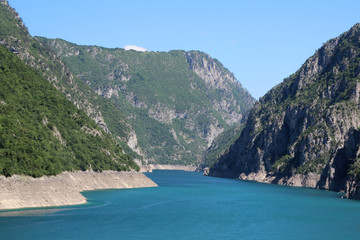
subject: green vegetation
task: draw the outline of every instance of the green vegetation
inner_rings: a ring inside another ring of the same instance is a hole
[[[307,127],[300,132],[294,143],[289,142],[288,149],[293,144],[298,144],[301,142],[306,142],[306,138],[310,136],[314,138],[330,138],[333,149],[330,151],[334,152],[338,145],[335,139],[335,128],[326,120],[330,113],[334,113],[345,118],[352,118],[351,115],[355,116],[360,114],[358,103],[354,99],[359,78],[360,48],[358,34],[348,34],[347,36],[343,35],[337,46],[331,56],[329,61],[321,73],[317,75],[313,80],[301,80],[305,82],[301,87],[295,85],[305,76],[301,76],[303,69],[301,69],[286,79],[282,83],[271,90],[260,100],[262,103],[257,117],[261,119],[261,126],[271,126],[275,119],[281,119],[282,114],[289,109],[303,109],[306,114],[306,118],[311,120]],[[318,156],[299,165],[294,161],[288,161],[286,164],[279,160],[275,161],[272,170],[276,169],[280,166],[279,171],[289,171],[288,165],[294,168],[295,172],[304,174],[311,172],[320,173],[321,169],[325,166],[331,157],[330,153],[325,154],[320,150],[321,146],[313,146],[312,151],[317,153]],[[314,56],[324,55],[325,48],[323,46]],[[357,167],[353,166],[351,172],[353,173],[357,171]],[[285,159],[288,155],[283,156]]]
[[[321,172],[329,160],[330,158],[330,154],[326,153],[321,155],[301,165],[296,169],[296,173],[305,174],[312,172],[313,173],[321,174]]]
[[[79,46],[59,39],[51,40],[39,37],[31,37],[26,28],[11,7],[0,4],[0,44],[5,46],[21,58],[25,64],[34,68],[66,96],[75,105],[111,133],[125,152],[135,158],[142,158],[130,149],[126,143],[129,139],[129,133],[135,130],[139,148],[146,158],[142,159],[160,163],[187,164],[194,163],[199,160],[211,137],[214,128],[229,129],[233,115],[244,116],[255,101],[245,89],[236,81],[230,81],[229,77],[233,75],[216,60],[204,53],[198,52],[173,51],[169,52],[148,52],[126,51],[122,49],[110,49],[93,46]],[[203,60],[216,65],[216,69],[225,80],[223,88],[212,88],[192,70],[189,64],[189,59],[197,63],[200,68],[207,69],[203,64]],[[220,107],[224,102],[229,103],[226,107]]]
[[[23,23],[21,19],[15,11],[11,11],[8,6],[3,5],[5,4],[0,4],[0,36],[3,37],[12,36],[18,39],[21,39],[28,38],[28,32],[27,28],[23,25]]]
[[[98,95],[85,83],[74,76],[54,54],[50,49],[44,46],[35,38],[31,37],[26,28],[17,14],[11,7],[0,4],[0,40],[0,44],[5,46],[17,54],[28,65],[32,66],[58,89],[63,92],[71,102],[75,103],[77,107],[84,111],[91,119],[99,119],[99,116],[103,118],[109,131],[120,139],[119,143],[123,146],[125,152],[139,158],[139,156],[130,149],[125,143],[127,140],[129,131],[131,130],[131,126],[126,120],[125,116],[118,107],[114,106],[109,100]]]
[[[223,132],[216,138],[214,140],[212,144],[207,150],[204,155],[202,161],[202,167],[211,167],[216,163],[219,158],[230,150],[230,148],[240,136],[244,126],[242,123],[242,125],[233,127],[228,130]]]
[[[11,52],[3,47],[0,47],[0,77],[1,81],[0,88],[0,174],[7,176],[14,174],[24,174],[36,177],[57,174],[63,171],[84,170],[91,168],[96,171],[101,171],[106,169],[119,170],[139,169],[130,156],[122,153],[122,148],[81,111],[68,101],[62,93],[56,89],[40,75],[31,68],[27,66]]]
[[[274,172],[278,172],[277,171],[281,172],[285,171],[286,167],[287,168],[290,161],[288,161],[292,158],[291,157],[290,155],[285,155],[275,161],[273,165],[272,164],[272,169],[270,169]]]
[[[166,52],[148,52],[126,51],[122,49],[111,49],[94,46],[79,46],[60,39],[53,40],[42,38],[38,38],[41,43],[56,53],[66,64],[73,73],[85,82],[94,90],[109,98],[117,108],[121,110],[136,133],[139,145],[146,159],[164,164],[192,164],[199,161],[208,143],[206,139],[212,125],[226,130],[232,126],[226,122],[225,115],[234,112],[244,116],[255,101],[241,86],[238,82],[227,82],[227,88],[220,89],[212,88],[190,68],[188,58],[201,64],[202,59],[206,59],[207,62],[217,64],[220,72],[226,78],[233,75],[217,61],[204,53],[198,52],[186,52],[181,50]],[[230,103],[227,111],[214,107],[224,100]],[[107,117],[104,113],[104,118],[107,122],[111,122],[112,117]]]
[[[353,176],[357,181],[360,181],[360,159],[358,158],[354,159],[356,160],[351,159],[353,163],[350,168],[349,173],[349,175]],[[358,148],[360,147],[358,146],[357,146]]]
[[[360,24],[356,24],[352,29],[335,39],[330,40],[305,62],[301,68],[267,93],[254,107],[247,118],[247,129],[243,131],[239,138],[235,139],[236,147],[232,147],[228,154],[223,154],[213,167],[221,170],[235,168],[238,173],[237,177],[242,173],[247,174],[260,171],[264,167],[269,175],[275,176],[274,182],[286,182],[296,174],[319,174],[322,178],[317,183],[317,187],[349,191],[349,187],[344,183],[356,179],[355,185],[359,186],[360,176],[359,152],[360,140],[359,128],[360,112],[359,98],[360,94]]]

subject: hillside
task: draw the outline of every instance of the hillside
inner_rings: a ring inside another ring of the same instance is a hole
[[[186,52],[181,50],[166,52],[138,52],[133,50],[111,49],[95,46],[81,46],[59,39],[49,39],[37,37],[40,43],[54,52],[61,59],[74,75],[85,83],[95,92],[108,99],[127,116],[126,121],[130,123],[133,129],[128,144],[134,151],[144,156],[144,160],[150,163],[173,164],[191,164],[198,163],[203,153],[210,145],[213,139],[225,130],[233,126],[245,116],[255,101],[228,70],[218,61],[205,53],[194,51]]]
[[[94,46],[79,46],[59,39],[53,40],[31,36],[16,12],[8,5],[7,1],[0,1],[0,44],[9,49],[28,65],[34,68],[67,97],[74,104],[83,111],[108,133],[115,137],[126,153],[150,163],[175,164],[197,164],[203,153],[211,143],[213,139],[223,131],[232,127],[244,117],[255,101],[228,70],[217,60],[204,53],[194,51],[148,52],[126,51],[122,49],[110,49]]]
[[[359,133],[360,121],[359,101],[360,91],[360,27],[358,23],[347,32],[338,37],[327,42],[311,57],[307,60],[299,70],[272,89],[256,104],[250,113],[240,137],[236,141],[228,153],[224,154],[210,170],[209,175],[244,179],[299,186],[307,186],[338,191],[345,191],[348,198],[360,198],[359,189],[360,169],[359,154],[360,137]]]
[[[139,169],[130,156],[123,153],[121,148],[116,142],[81,111],[76,108],[65,96],[34,70],[25,64],[5,47],[0,46],[0,77],[1,81],[0,88],[0,175],[10,176],[14,174],[23,174],[38,177],[44,175],[55,175],[64,171],[85,170],[91,169],[97,171],[108,169],[120,171],[124,170]]]
[[[4,46],[20,58],[26,64],[34,68],[57,89],[61,91],[76,107],[82,110],[101,127],[105,132],[113,134],[118,140],[126,152],[136,157],[137,156],[126,144],[129,138],[130,133],[132,129],[130,124],[126,122],[124,114],[109,101],[93,92],[90,88],[79,79],[74,76],[61,60],[34,38],[30,34],[15,10],[10,7],[6,1],[0,1],[0,45]]]
[[[213,141],[209,148],[207,149],[201,159],[201,162],[197,169],[200,171],[204,171],[205,168],[209,168],[214,166],[217,162],[218,159],[223,155],[228,152],[230,148],[234,143],[240,136],[242,129],[243,131],[244,124],[239,124],[241,125],[236,125],[218,135]]]

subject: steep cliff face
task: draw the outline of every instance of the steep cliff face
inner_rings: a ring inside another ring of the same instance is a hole
[[[360,116],[359,106],[360,86],[360,25],[357,24],[347,32],[323,45],[313,56],[309,58],[297,72],[269,91],[252,109],[243,131],[228,153],[221,157],[208,174],[214,176],[221,176],[299,186],[307,186],[346,192],[349,198],[359,198],[358,189],[359,169],[359,138]]]
[[[251,96],[222,64],[205,53],[194,51],[189,52],[181,51],[159,52],[139,52],[132,50],[127,51],[123,49],[110,49],[94,46],[81,46],[58,39],[53,40],[42,38],[37,38],[42,44],[53,51],[66,65],[73,73],[97,93],[113,102],[127,117],[126,121],[130,122],[133,129],[129,145],[137,152],[143,155],[145,160],[164,164],[192,164],[197,163],[203,152],[219,134],[241,120],[255,102]]]
[[[195,51],[186,52],[187,63],[188,62],[191,69],[199,78],[203,80],[207,89],[206,92],[215,110],[220,113],[223,120],[229,125],[233,125],[243,119],[244,115],[254,103],[254,99],[250,95],[241,85],[230,71],[223,66],[218,60],[212,59],[209,55]],[[222,98],[210,96],[214,92],[222,93],[218,95]]]
[[[201,163],[199,165],[197,169],[199,171],[205,171],[205,169],[212,167],[216,164],[218,159],[223,155],[228,152],[230,148],[234,143],[240,136],[242,129],[243,131],[244,124],[242,123],[243,124],[236,125],[220,134],[215,138],[210,146],[204,153],[201,159]]]

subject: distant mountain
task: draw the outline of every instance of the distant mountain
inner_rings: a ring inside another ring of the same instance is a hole
[[[75,107],[65,96],[34,70],[25,64],[14,54],[4,47],[0,45],[0,157],[0,175],[10,176],[14,174],[23,174],[38,177],[44,175],[54,175],[64,171],[83,170],[92,169],[96,171],[101,171],[106,169],[119,170],[140,169],[129,155],[124,154],[121,147],[107,134],[82,112]]]
[[[217,162],[209,171],[208,175],[245,179],[289,185],[307,186],[338,191],[345,191],[348,198],[360,198],[359,182],[360,176],[360,113],[359,108],[360,86],[360,27],[358,23],[347,32],[338,37],[327,42],[311,57],[304,64],[299,70],[272,89],[256,104],[250,113],[240,137],[235,142],[227,153],[220,157]]]
[[[238,125],[236,125],[218,135],[212,142],[210,146],[205,152],[202,157],[199,165],[197,170],[200,171],[204,171],[205,168],[213,167],[217,162],[218,159],[223,155],[228,152],[230,148],[234,143],[240,136],[242,129],[243,131],[244,124],[242,123]]]
[[[81,46],[58,39],[53,40],[37,37],[41,44],[55,53],[56,57],[60,58],[76,77],[80,79],[90,87],[93,91],[110,100],[127,116],[126,120],[132,127],[128,144],[134,151],[143,156],[145,161],[166,164],[191,164],[198,163],[203,153],[217,135],[233,126],[240,121],[253,105],[255,101],[228,70],[218,61],[205,53],[196,51],[144,52],[120,49],[111,49],[94,46]]]
[[[31,36],[16,12],[4,0],[0,0],[0,45],[4,46],[16,55],[26,64],[35,69],[79,109],[83,111],[108,133],[115,137],[126,153],[148,162],[176,164],[197,164],[203,153],[217,135],[237,124],[247,113],[255,101],[251,96],[222,64],[205,53],[193,51],[149,52],[138,52],[134,50],[110,49],[94,46],[79,46],[59,39],[53,40]]]

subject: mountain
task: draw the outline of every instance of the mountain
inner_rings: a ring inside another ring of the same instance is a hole
[[[7,1],[0,0],[0,45],[4,46],[14,53],[27,65],[32,67],[66,96],[79,109],[83,111],[108,133],[115,137],[126,153],[146,162],[177,164],[197,164],[205,150],[217,135],[237,124],[247,113],[255,101],[228,70],[217,60],[204,53],[195,51],[143,52],[120,49],[110,49],[94,46],[80,46],[59,39],[51,40],[39,37],[32,37],[14,9],[9,6]]]
[[[4,47],[0,45],[0,77],[1,81],[0,90],[0,174],[7,176],[15,174],[23,174],[38,177],[44,175],[55,175],[64,171],[85,170],[91,169],[98,171],[109,169],[118,171],[123,170],[140,169],[130,156],[123,153],[121,148],[116,142],[81,111],[76,108],[65,96],[33,69],[25,64],[14,54]]]
[[[200,171],[204,171],[205,168],[213,167],[214,165],[221,156],[228,152],[230,148],[234,143],[240,136],[242,129],[243,131],[244,124],[240,124],[234,126],[218,135],[212,142],[209,148],[206,150],[201,159],[201,163],[199,165],[197,170]]]
[[[96,123],[109,132],[103,120],[103,112],[98,111],[102,105],[101,109],[109,108],[113,104],[101,99],[89,89],[79,80],[75,79],[63,63],[41,45],[38,41],[31,37],[18,14],[8,5],[7,1],[0,1],[0,73],[1,77],[0,94],[0,174],[7,176],[17,173],[36,176],[57,174],[64,171],[93,169],[100,172],[105,169],[120,170],[139,169],[130,155],[124,153],[124,148],[120,146],[122,142],[114,139],[97,126]],[[127,132],[125,124],[119,122],[118,129],[124,129],[121,136],[126,136]],[[112,110],[107,113],[117,116],[121,119],[122,114]],[[79,108],[83,110],[97,122],[92,121]]]
[[[75,77],[80,79],[95,92],[109,100],[128,117],[124,120],[130,123],[132,129],[128,144],[134,151],[143,156],[145,161],[150,163],[173,164],[191,164],[198,163],[203,153],[217,135],[238,123],[247,113],[255,101],[228,70],[217,60],[202,52],[196,51],[144,52],[120,49],[112,49],[95,46],[81,46],[59,39],[49,39],[39,37],[35,38],[46,48],[51,50],[68,67]]]
[[[75,77],[62,61],[58,57],[29,34],[28,30],[15,10],[10,7],[7,1],[1,0],[0,3],[0,45],[4,46],[19,57],[24,63],[35,69],[57,89],[61,91],[67,98],[70,101],[83,111],[108,133],[119,139],[119,142],[126,152],[136,157],[137,155],[124,142],[128,141],[131,130],[131,125],[126,120],[124,114],[109,101],[95,93],[85,84],[79,79]]]
[[[281,184],[300,186],[306,186],[345,192],[348,198],[360,198],[359,184],[360,174],[360,113],[359,108],[360,86],[360,25],[357,24],[340,36],[327,42],[311,57],[307,60],[299,70],[272,89],[257,103],[251,111],[240,136],[231,147],[229,151],[220,157],[214,166],[207,171],[207,175],[236,178]]]

